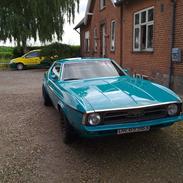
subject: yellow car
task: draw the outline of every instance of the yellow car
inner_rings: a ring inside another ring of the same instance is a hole
[[[31,51],[27,53],[21,57],[16,58],[10,61],[10,67],[12,68],[16,68],[18,70],[22,70],[27,67],[32,66],[36,66],[40,65],[43,60],[45,59],[44,57],[40,57],[40,51],[42,50],[34,50],[32,51]]]

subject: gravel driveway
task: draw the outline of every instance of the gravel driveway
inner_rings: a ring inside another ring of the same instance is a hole
[[[96,139],[85,139],[79,140],[70,146],[64,145],[61,138],[60,122],[60,117],[56,110],[51,107],[44,107],[41,95],[41,86],[44,70],[27,70],[22,72],[12,71],[1,71],[0,74],[0,183],[8,182],[17,183],[21,182],[24,183],[30,182],[31,183],[82,183],[86,182],[97,183],[149,183],[153,182],[164,183],[183,183],[183,122],[165,129],[148,133],[144,133],[115,137],[111,137]]]

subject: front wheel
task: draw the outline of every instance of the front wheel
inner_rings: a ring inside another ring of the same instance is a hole
[[[24,65],[22,63],[18,63],[16,66],[17,70],[19,70],[19,71],[24,69]]]
[[[64,119],[61,119],[62,134],[63,142],[66,144],[72,144],[77,138],[78,137],[75,130],[70,124],[67,118],[64,116]]]
[[[52,106],[52,102],[43,84],[42,87],[42,94],[44,102],[44,105],[47,106]]]

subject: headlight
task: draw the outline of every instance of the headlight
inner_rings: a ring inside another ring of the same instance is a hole
[[[89,122],[87,123],[91,125],[94,126],[98,125],[101,121],[101,116],[97,113],[91,113],[93,114],[89,114],[88,119],[87,121]]]
[[[14,63],[15,60],[14,59],[10,61],[10,64]]]
[[[178,106],[176,104],[172,104],[168,106],[168,114],[169,116],[173,116],[177,114],[178,112]]]

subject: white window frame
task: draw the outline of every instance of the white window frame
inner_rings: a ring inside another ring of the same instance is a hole
[[[149,48],[147,47],[148,43],[148,30],[149,26],[153,25],[153,33],[154,31],[154,6],[147,8],[139,11],[135,13],[134,14],[134,21],[133,26],[134,24],[133,33],[133,51],[139,51],[137,52],[146,51],[152,52],[153,50],[153,46],[152,44],[152,48]],[[140,48],[142,47],[141,44],[142,44],[141,37],[141,27],[144,25],[146,25],[146,45],[145,49]],[[135,30],[138,29],[139,29],[139,48],[135,48]],[[148,21],[148,11],[150,10],[153,9],[153,19],[152,21]],[[143,12],[146,11],[146,22],[142,23],[141,22],[141,13]],[[139,24],[135,25],[135,18],[138,13],[139,15]]]
[[[114,52],[116,48],[116,22],[117,21],[113,20],[111,22],[111,34],[110,38],[111,36],[110,41],[110,50]],[[113,30],[114,27],[114,31]],[[113,34],[114,33],[114,36]]]
[[[85,32],[85,37],[84,41],[85,49],[86,52],[90,52],[90,32],[88,31]]]
[[[100,0],[100,10],[104,9],[106,6],[106,0]]]
[[[95,26],[93,33],[94,43],[93,45],[94,49],[93,47],[95,53],[96,52],[97,52],[98,45],[97,40],[97,28]]]

